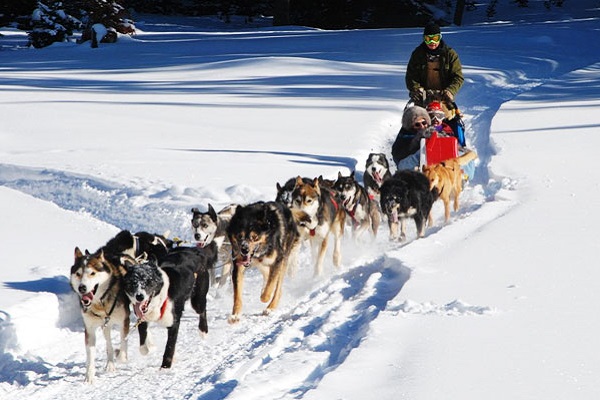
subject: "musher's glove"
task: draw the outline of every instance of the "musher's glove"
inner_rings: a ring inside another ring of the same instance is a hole
[[[415,90],[410,92],[410,100],[416,105],[423,106],[423,105],[425,101],[425,91],[423,88],[419,88]]]
[[[454,95],[448,90],[444,90],[443,94],[444,100],[445,101],[450,104],[454,102]]]

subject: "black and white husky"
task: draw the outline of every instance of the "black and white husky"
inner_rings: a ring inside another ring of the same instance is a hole
[[[384,153],[370,153],[367,159],[365,167],[365,172],[363,176],[363,183],[369,197],[378,203],[380,200],[380,188],[384,181],[392,177],[390,170],[389,163]]]
[[[334,189],[338,194],[349,217],[345,220],[352,224],[352,233],[355,240],[359,238],[366,230],[370,229],[372,237],[376,237],[381,219],[377,203],[369,197],[365,188],[358,183],[354,176],[354,171],[348,176],[344,176],[338,172],[338,177],[334,185]]]
[[[126,339],[129,331],[130,312],[128,299],[123,296],[121,289],[121,275],[118,269],[105,256],[104,249],[99,250],[92,255],[86,250],[84,254],[77,246],[74,252],[74,262],[70,274],[70,284],[72,288],[79,297],[85,332],[86,364],[85,382],[94,384],[96,371],[95,363],[96,353],[96,330],[101,327],[106,341],[107,363],[105,369],[111,372],[115,370],[115,353],[111,339],[111,330],[113,326],[120,327],[120,345],[117,360],[124,363],[127,359],[127,343]]]
[[[199,247],[203,248],[215,241],[219,252],[218,263],[221,267],[219,276],[217,278],[218,268],[211,269],[211,282],[215,282],[220,288],[224,285],[231,274],[232,265],[231,256],[231,245],[226,233],[228,225],[238,206],[235,204],[231,204],[223,208],[217,213],[210,203],[208,206],[208,212],[202,212],[197,208],[192,208],[192,217],[191,222],[194,239]]]
[[[209,270],[214,268],[217,258],[217,244],[212,242],[204,248],[194,247],[181,247],[173,249],[159,261],[152,257],[148,260],[124,267],[123,289],[126,295],[133,305],[134,312],[139,322],[138,329],[140,337],[140,350],[142,354],[147,354],[153,347],[151,339],[148,334],[148,322],[156,322],[168,329],[168,336],[161,368],[170,368],[173,360],[180,322],[186,301],[191,298],[192,307],[199,315],[199,329],[201,334],[206,334],[208,330],[206,310],[206,296],[210,285]]]

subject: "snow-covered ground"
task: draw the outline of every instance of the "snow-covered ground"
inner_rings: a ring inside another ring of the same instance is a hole
[[[513,6],[501,9],[502,23],[473,24],[466,14],[464,26],[443,28],[445,40],[459,52],[466,80],[457,100],[467,118],[469,143],[481,156],[475,176],[463,194],[461,210],[444,226],[442,204],[434,205],[435,225],[418,241],[412,224],[407,244],[389,243],[385,225],[375,241],[355,245],[348,235],[343,243],[343,268],[335,271],[328,256],[325,277],[314,279],[306,248],[298,275],[285,281],[281,307],[270,317],[261,317],[260,274],[249,270],[244,296],[244,317],[237,326],[226,323],[233,302],[230,288],[210,289],[208,337],[198,336],[196,315],[190,307],[184,314],[173,369],[159,370],[167,330],[152,328],[158,350],[145,357],[137,351],[137,332],[130,335],[129,361],[112,374],[101,370],[106,360],[103,341],[99,341],[97,385],[83,385],[85,366],[84,334],[78,303],[67,282],[75,246],[95,250],[121,229],[166,232],[190,241],[190,209],[274,199],[277,185],[296,175],[332,178],[355,169],[360,179],[369,151],[389,152],[407,99],[403,75],[410,53],[420,40],[421,29],[326,31],[298,27],[237,29],[208,28],[204,19],[138,19],[139,35],[94,50],[86,45],[62,44],[39,50],[14,47],[25,40],[18,32],[3,29],[0,41],[0,244],[0,397],[4,399],[79,399],[84,397],[118,399],[426,399],[591,399],[600,396],[600,329],[596,231],[600,217],[595,205],[600,185],[594,176],[600,129],[600,3],[595,0],[566,1],[563,13],[545,13],[539,1],[527,12],[506,14]]]

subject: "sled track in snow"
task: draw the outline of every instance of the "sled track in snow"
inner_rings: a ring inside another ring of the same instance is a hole
[[[97,353],[98,383],[94,388],[83,384],[85,361],[82,325],[74,328],[73,351],[60,361],[52,363],[41,359],[29,362],[23,388],[8,392],[8,398],[58,398],[68,400],[110,393],[112,398],[217,400],[230,397],[247,399],[260,398],[280,399],[301,398],[318,384],[327,374],[343,364],[350,353],[367,337],[371,324],[397,295],[410,277],[410,270],[397,259],[382,255],[411,243],[389,245],[386,227],[381,231],[377,241],[363,249],[354,249],[346,239],[343,256],[349,260],[337,274],[316,280],[312,279],[312,268],[305,259],[298,277],[286,279],[284,297],[279,309],[267,318],[259,314],[262,307],[257,298],[263,280],[256,270],[248,271],[243,320],[237,325],[228,325],[227,319],[232,303],[230,288],[211,289],[208,307],[209,335],[205,340],[198,337],[197,316],[188,305],[182,319],[174,366],[169,370],[158,369],[166,340],[166,329],[152,325],[151,331],[156,347],[153,353],[144,357],[139,354],[137,331],[129,337],[129,361],[112,373],[102,371],[106,358],[103,340],[99,340]],[[0,184],[54,203],[65,209],[88,213],[96,218],[124,229],[153,231],[172,229],[165,223],[174,221],[184,228],[189,223],[187,214],[181,211],[181,205],[170,204],[164,199],[158,202],[137,190],[74,174],[51,170],[20,167],[0,164]],[[467,202],[461,214],[468,215],[480,206]],[[290,371],[289,365],[298,366]],[[113,330],[113,343],[117,336]]]
[[[4,164],[0,164],[0,184],[5,186],[53,203],[66,210],[84,212],[98,219],[121,228],[133,231],[165,232],[169,230],[173,231],[174,227],[187,226],[189,216],[181,210],[181,206],[170,205],[167,200],[158,201],[150,199],[138,190],[117,185],[94,178],[50,169],[38,169]],[[141,200],[145,204],[141,206],[135,203]]]
[[[270,378],[271,392],[265,394],[266,388],[261,388],[261,394],[267,398],[283,398],[290,395],[299,399],[309,390],[315,387],[326,374],[342,364],[352,349],[356,348],[367,335],[370,323],[398,293],[410,275],[408,268],[389,268],[383,257],[370,263],[355,267],[316,288],[304,299],[270,323],[262,317],[254,317],[241,323],[251,324],[258,335],[252,340],[241,345],[227,356],[208,374],[199,381],[190,393],[190,397],[205,400],[221,398],[237,387],[244,385],[244,377],[265,372]],[[297,360],[299,367],[295,372],[285,371],[274,372],[280,359]],[[302,365],[305,360],[313,360],[309,365]],[[280,375],[277,379],[271,380],[275,375]],[[271,326],[263,326],[263,322]]]
[[[148,356],[139,356],[136,331],[129,337],[129,363],[119,365],[114,373],[104,372],[105,352],[103,341],[99,341],[97,359],[98,381],[94,388],[82,383],[86,365],[83,356],[53,364],[39,360],[39,364],[44,370],[21,390],[8,393],[8,398],[36,397],[69,399],[77,399],[91,394],[110,393],[112,398],[163,399],[191,399],[208,400],[225,398],[235,390],[236,397],[255,398],[302,398],[305,393],[316,386],[325,375],[342,364],[348,355],[367,336],[370,324],[399,292],[410,276],[409,270],[384,257],[359,264],[325,281],[316,281],[298,301],[291,301],[268,317],[251,313],[257,311],[251,304],[240,324],[230,325],[225,321],[230,305],[230,293],[209,302],[209,338],[203,340],[198,337],[196,313],[186,308],[182,320],[174,367],[170,370],[158,370],[166,338],[166,329],[155,325],[150,330],[157,348]],[[249,275],[248,284],[253,288],[251,296],[256,298],[261,279],[259,274]],[[72,345],[83,350],[83,332]],[[295,277],[286,282],[291,291],[297,290]],[[291,363],[299,365],[292,371],[285,369]],[[149,381],[153,390],[148,392]],[[112,339],[116,341],[116,330]]]
[[[370,324],[398,293],[410,275],[408,268],[388,265],[386,258],[381,257],[344,268],[344,272],[324,280],[311,281],[312,268],[307,265],[303,273],[311,284],[310,290],[295,288],[300,292],[299,301],[291,301],[268,317],[250,313],[257,310],[252,303],[262,279],[258,273],[247,277],[250,294],[246,294],[248,313],[239,324],[231,326],[225,322],[231,305],[231,293],[223,293],[221,298],[209,302],[209,337],[206,341],[198,338],[196,314],[187,308],[182,320],[174,367],[167,372],[158,369],[166,338],[166,330],[158,325],[151,328],[156,347],[151,355],[144,357],[139,354],[137,332],[133,332],[129,339],[129,363],[118,365],[116,373],[103,372],[103,366],[106,361],[103,340],[99,341],[97,354],[98,380],[103,392],[114,394],[118,398],[132,395],[138,399],[181,398],[181,392],[189,393],[185,398],[212,399],[224,398],[233,391],[251,396],[252,381],[264,374],[279,376],[279,384],[263,390],[261,395],[272,398],[299,397],[316,386],[325,375],[342,364],[348,355],[366,337]],[[87,213],[98,219],[125,229],[154,231],[171,229],[169,225],[157,226],[160,222],[180,219],[182,227],[188,223],[188,216],[180,211],[181,207],[162,202],[154,202],[140,191],[84,176],[54,170],[30,168],[0,164],[0,184],[53,203],[64,209]],[[85,371],[85,359],[79,352],[84,350],[82,327],[77,327],[74,355],[54,364],[43,360],[33,361],[24,390],[7,393],[19,397],[40,395],[43,387],[43,397],[55,395],[66,400],[80,398],[98,389],[81,384]],[[277,360],[294,360],[300,367],[293,372],[281,370]],[[286,284],[293,292],[296,278],[301,281],[303,277],[289,278]],[[148,392],[148,382],[152,382],[153,392]],[[113,341],[117,340],[117,332],[113,330]]]

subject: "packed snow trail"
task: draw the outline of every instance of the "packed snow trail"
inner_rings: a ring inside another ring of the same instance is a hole
[[[181,205],[174,205],[167,196],[156,199],[151,198],[141,190],[101,180],[95,177],[79,175],[67,172],[47,169],[40,169],[10,165],[0,164],[0,184],[23,192],[44,200],[52,202],[67,210],[87,213],[93,217],[123,229],[127,229],[133,232],[142,231],[161,233],[169,231],[174,233],[181,232],[189,236],[189,212],[183,212]]]
[[[185,398],[209,399],[226,397],[227,393],[235,391],[233,398],[282,398],[290,395],[298,396],[314,387],[324,375],[343,362],[348,353],[359,344],[368,331],[370,323],[398,293],[410,275],[408,270],[384,258],[355,254],[356,264],[347,266],[347,270],[320,280],[311,278],[311,268],[304,268],[295,278],[288,278],[281,308],[268,318],[260,315],[261,306],[257,299],[262,278],[256,271],[248,270],[248,289],[245,294],[244,318],[239,324],[229,325],[226,320],[231,301],[231,292],[227,286],[217,293],[214,288],[211,293],[214,297],[209,303],[209,335],[204,341],[198,336],[196,315],[188,308],[184,314],[173,368],[169,370],[158,370],[166,336],[166,329],[156,326],[151,329],[157,347],[151,355],[144,357],[137,352],[137,331],[129,336],[129,363],[119,365],[115,373],[104,373],[105,353],[103,342],[99,339],[98,352],[98,383],[94,386],[84,385],[85,361],[81,320],[76,321],[68,328],[69,354],[53,354],[59,360],[53,363],[45,360],[29,361],[33,365],[27,375],[31,382],[23,381],[24,387],[8,393],[8,399],[21,397],[77,399],[90,394],[110,393],[112,398],[169,399],[181,398],[182,391],[189,394]],[[357,249],[360,253],[377,254],[381,244],[369,248]],[[77,298],[71,294],[62,294],[76,304]],[[287,369],[290,363],[299,367],[293,371]],[[278,377],[276,386],[272,380],[273,376]],[[113,342],[117,332],[113,329]],[[261,380],[272,381],[267,385]]]

